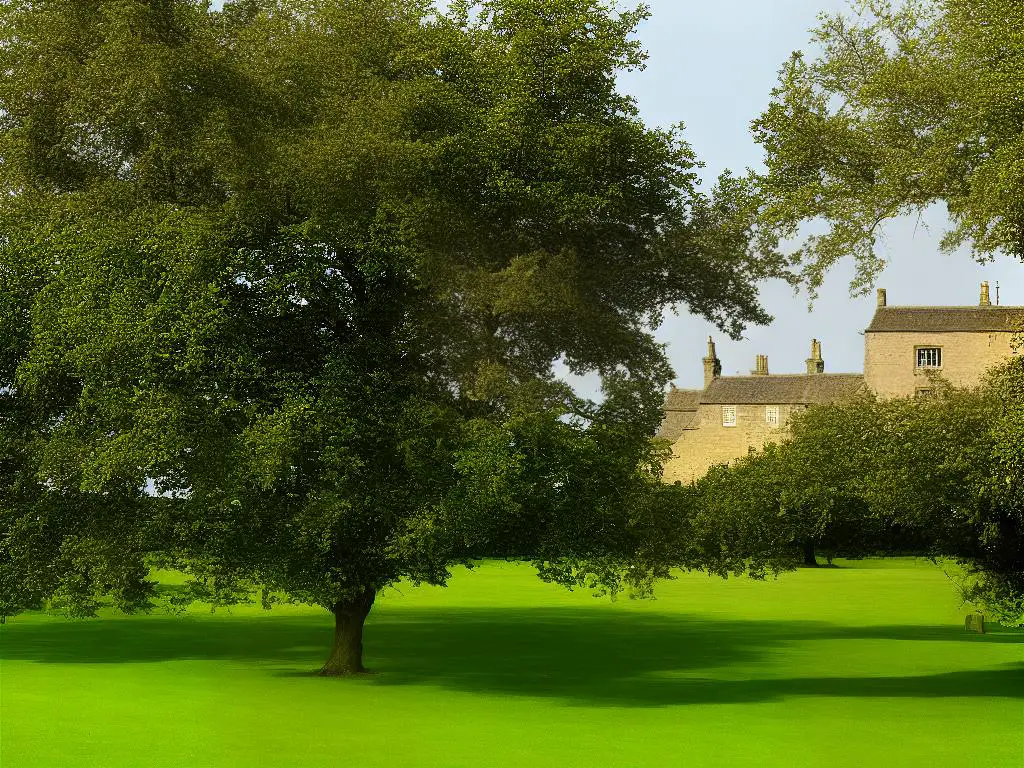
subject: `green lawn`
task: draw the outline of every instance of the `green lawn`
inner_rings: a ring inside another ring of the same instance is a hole
[[[0,766],[190,768],[205,766],[435,766],[957,766],[1024,766],[1024,633],[1000,629],[984,636],[965,634],[955,590],[945,576],[929,563],[905,560],[846,563],[835,569],[803,570],[763,583],[688,575],[660,587],[658,600],[608,602],[540,583],[527,567],[497,563],[455,577],[450,590],[404,587],[380,598],[367,628],[367,662],[377,674],[358,680],[322,679],[309,674],[323,660],[331,627],[327,614],[309,609],[242,610],[71,621],[40,614],[17,616],[1,629]]]

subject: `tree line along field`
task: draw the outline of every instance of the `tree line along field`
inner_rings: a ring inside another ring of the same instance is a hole
[[[0,763],[5,766],[325,766],[338,764],[426,766],[761,765],[767,766],[954,765],[964,759],[985,766],[1017,766],[1024,757],[1024,632],[992,626],[985,636],[966,633],[957,592],[940,568],[922,559],[839,561],[838,568],[804,569],[762,582],[685,574],[660,586],[655,601],[604,600],[539,582],[528,566],[491,561],[470,573],[457,569],[450,589],[401,585],[383,592],[366,629],[368,676],[343,681],[315,676],[330,629],[321,610],[298,606],[242,607],[214,612],[195,604],[185,616],[101,614],[99,619],[75,621],[36,611],[11,618],[2,630]]]

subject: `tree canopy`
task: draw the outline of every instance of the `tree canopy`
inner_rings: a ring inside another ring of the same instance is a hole
[[[880,401],[869,395],[850,403],[813,407],[793,419],[790,440],[751,455],[729,467],[721,467],[699,483],[706,485],[719,510],[749,510],[747,526],[758,517],[766,521],[758,530],[780,543],[812,537],[823,549],[849,555],[907,552],[955,560],[963,569],[958,575],[965,599],[980,604],[1008,624],[1024,624],[1024,359],[1016,356],[991,371],[983,385],[971,390],[938,385],[931,396]]]
[[[952,223],[941,244],[945,250],[968,244],[979,261],[1001,253],[1024,259],[1024,174],[1019,159],[1024,151],[1024,109],[1019,95],[1024,91],[1024,6],[1014,0],[864,0],[855,4],[855,14],[823,15],[811,41],[819,51],[813,58],[796,52],[783,67],[768,110],[752,124],[754,137],[764,147],[767,172],[748,177],[759,248],[766,253],[777,252],[780,242],[795,239],[800,243],[793,255],[812,289],[820,285],[826,271],[843,257],[852,256],[858,266],[853,288],[866,290],[886,263],[876,248],[880,227],[895,216],[920,213],[935,203],[944,203]],[[811,223],[824,227],[821,233],[808,235],[800,226]]]
[[[678,132],[648,129],[614,83],[619,70],[643,66],[643,52],[631,33],[646,11],[620,11],[600,0],[497,0],[457,2],[441,15],[425,0],[237,0],[216,11],[190,0],[16,0],[0,5],[0,385],[0,613],[6,616],[51,597],[72,612],[91,614],[104,594],[126,609],[147,605],[153,593],[147,569],[164,563],[192,574],[190,595],[227,603],[261,590],[267,603],[286,598],[322,605],[336,615],[336,642],[325,673],[360,672],[362,625],[378,590],[403,578],[443,585],[451,565],[484,556],[533,558],[545,578],[600,588],[645,590],[672,565],[742,570],[748,554],[701,546],[686,519],[685,492],[660,487],[653,443],[669,366],[651,334],[666,307],[682,304],[736,336],[746,323],[766,321],[753,284],[778,264],[750,257],[729,188],[713,199],[697,190],[695,157]],[[599,404],[580,399],[551,373],[555,361],[603,376],[605,399]]]

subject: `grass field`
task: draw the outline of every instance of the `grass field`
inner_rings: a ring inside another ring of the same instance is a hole
[[[609,602],[542,584],[527,567],[499,563],[457,574],[449,590],[403,587],[381,597],[366,629],[367,662],[376,674],[353,681],[311,676],[325,655],[331,629],[327,614],[311,609],[237,609],[228,614],[197,610],[180,619],[159,614],[74,621],[41,614],[19,615],[0,630],[0,766],[188,768],[211,766],[473,766],[1024,766],[1024,632],[998,629],[984,636],[965,634],[956,592],[939,569],[923,561],[842,562],[840,568],[798,571],[764,583],[689,575],[661,586],[658,600]]]

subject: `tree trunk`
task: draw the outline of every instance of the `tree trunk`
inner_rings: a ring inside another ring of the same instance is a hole
[[[815,567],[819,565],[816,559],[815,552],[815,541],[809,538],[803,541],[804,559],[804,566]]]
[[[339,601],[332,606],[331,610],[335,617],[335,629],[333,643],[330,655],[318,674],[325,676],[351,676],[367,672],[362,663],[362,639],[364,623],[372,607],[377,592],[369,588],[361,595],[352,599]]]

